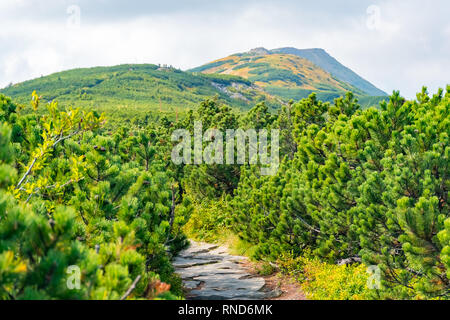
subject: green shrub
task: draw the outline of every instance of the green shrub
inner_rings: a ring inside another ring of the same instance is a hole
[[[308,299],[317,300],[365,300],[374,298],[374,292],[368,288],[367,284],[370,275],[367,271],[367,267],[361,264],[345,265],[337,265],[323,262],[316,258],[309,252],[305,252],[304,256],[295,257],[291,254],[287,253],[283,254],[277,262],[282,272],[293,277],[299,282]]]
[[[449,175],[450,85],[445,96],[442,90],[430,97],[425,87],[415,101],[406,101],[395,91],[388,102],[382,102],[379,109],[373,108],[362,110],[352,94],[348,93],[345,98],[336,99],[333,105],[321,102],[313,95],[287,108],[287,115],[280,114],[273,127],[279,126],[283,138],[281,148],[287,152],[277,174],[271,177],[261,177],[255,167],[244,167],[239,184],[230,203],[230,214],[233,219],[233,230],[244,240],[257,246],[257,258],[275,260],[284,252],[292,252],[296,256],[302,256],[305,250],[311,250],[315,256],[332,265],[340,259],[360,257],[366,265],[377,265],[381,272],[380,297],[388,299],[422,299],[449,298],[450,280],[448,276],[448,245],[445,222],[449,217]],[[344,275],[347,268],[335,269]]]

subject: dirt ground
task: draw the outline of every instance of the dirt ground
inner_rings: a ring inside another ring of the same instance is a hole
[[[258,274],[257,270],[258,264],[253,262],[248,261],[244,263],[244,267],[248,268],[250,273],[255,274],[265,279],[266,283],[266,287],[268,291],[273,291],[277,289],[281,290],[281,295],[277,296],[278,297],[267,299],[270,300],[307,300],[307,299],[301,288],[300,284],[293,279],[276,272],[274,274],[267,276],[262,276]]]

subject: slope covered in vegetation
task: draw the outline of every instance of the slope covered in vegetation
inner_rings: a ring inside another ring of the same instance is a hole
[[[144,65],[122,65],[110,67],[101,67],[69,70],[13,85],[0,91],[2,93],[13,98],[19,103],[26,104],[29,99],[30,92],[37,91],[45,101],[57,100],[62,103],[75,105],[100,111],[107,111],[121,110],[125,113],[131,110],[139,112],[152,110],[164,113],[171,113],[194,107],[207,98],[217,96],[222,102],[234,107],[242,109],[249,109],[255,104],[262,101],[275,108],[279,106],[278,100],[255,86],[249,81],[238,77],[218,75],[195,75],[175,69],[171,67],[148,64]]]
[[[263,48],[257,48],[245,53],[235,54],[195,68],[189,71],[210,74],[220,74],[240,76],[253,82],[271,94],[288,99],[300,100],[307,97],[314,91],[320,100],[332,102],[336,98],[350,91],[360,98],[365,98],[367,103],[376,102],[368,106],[377,105],[386,95],[386,94],[340,64],[322,50],[326,54],[307,54],[308,50],[291,50],[285,49],[267,50]]]
[[[307,49],[285,48],[280,48],[269,51],[272,53],[277,53],[297,55],[298,56],[308,60],[328,72],[335,77],[363,91],[372,96],[386,96],[385,92],[379,89],[350,69],[341,64],[334,58],[328,54],[325,50],[317,48],[315,49]]]

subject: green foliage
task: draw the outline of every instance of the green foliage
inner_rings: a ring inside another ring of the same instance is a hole
[[[157,133],[157,126],[144,128],[121,128],[114,133],[103,131],[104,116],[75,109],[61,110],[56,102],[48,103],[46,112],[41,111],[40,97],[34,92],[31,101],[33,112],[21,115],[8,98],[0,96],[2,115],[9,125],[0,124],[0,299],[109,299],[132,298],[176,298],[173,294],[181,295],[181,280],[174,275],[170,257],[186,244],[181,229],[185,221],[175,219],[175,208],[181,200],[175,179],[176,173],[166,169],[164,164],[168,154],[168,146],[159,144],[169,134],[163,126]],[[69,288],[70,269],[74,266],[80,269],[80,288]],[[124,295],[136,283],[130,296]]]
[[[319,100],[327,102],[331,102],[335,99],[345,94],[345,92],[341,91],[321,91],[317,92],[312,90],[303,89],[283,88],[277,88],[271,87],[266,90],[270,93],[274,95],[280,95],[288,99],[299,100],[307,98],[314,92]],[[365,97],[360,97],[363,99]]]
[[[302,281],[305,291],[314,299],[448,299],[450,291],[449,139],[450,125],[450,87],[431,96],[423,89],[414,101],[405,101],[397,91],[377,108],[363,109],[356,96],[350,93],[329,103],[312,94],[296,103],[290,102],[273,115],[267,103],[258,103],[248,112],[240,113],[222,104],[219,98],[205,100],[195,109],[182,114],[149,114],[121,119],[116,112],[107,126],[105,115],[88,109],[62,108],[53,100],[43,108],[42,101],[50,98],[33,92],[29,107],[23,107],[0,95],[0,299],[170,299],[182,295],[181,280],[175,275],[170,259],[187,244],[184,232],[198,240],[216,241],[229,236],[230,229],[239,236],[239,245],[254,257],[265,261],[263,273],[269,273],[269,261],[276,261],[281,269]],[[193,133],[194,121],[202,121],[203,133],[208,129],[280,129],[281,164],[275,176],[262,176],[258,165],[223,165],[217,164],[175,165],[171,160],[173,130],[184,128]],[[152,66],[122,66],[115,69],[78,70],[58,75],[76,87],[101,88],[98,94],[125,94],[114,83],[157,80],[185,85],[183,92],[191,88],[183,73],[177,70]],[[367,290],[367,266],[377,266],[380,271],[380,289]],[[81,268],[81,288],[73,290],[68,287],[68,270],[74,266]],[[218,85],[240,80],[232,77],[193,76],[192,81],[213,81]],[[341,259],[360,260],[365,264],[336,265]],[[45,88],[59,92],[51,75]],[[124,296],[134,282],[135,286],[129,296]],[[115,98],[103,105],[109,109]]]
[[[441,244],[443,248],[441,254],[441,258],[445,267],[446,267],[447,273],[447,277],[450,278],[450,219],[447,219],[444,223],[445,229],[441,231],[438,235]]]
[[[450,111],[450,92],[444,96],[442,90],[431,98],[424,88],[415,101],[406,101],[395,91],[388,102],[383,102],[380,110],[373,108],[362,111],[352,94],[336,100],[333,105],[322,104],[314,95],[280,111],[277,123],[282,133],[281,148],[287,155],[274,177],[261,177],[254,168],[243,168],[239,185],[230,201],[230,214],[234,219],[233,228],[241,238],[258,246],[256,257],[275,260],[286,251],[300,257],[304,250],[312,250],[314,255],[332,263],[340,259],[360,256],[367,265],[376,265],[381,269],[382,285],[378,293],[381,298],[448,298],[450,284],[448,276],[448,244],[444,221],[449,217],[448,190]]]
[[[264,262],[266,263],[263,263],[259,266],[257,266],[256,270],[259,275],[264,276],[269,276],[275,273],[276,272],[276,268],[272,265],[270,263]]]
[[[192,69],[193,72],[201,72],[216,75],[227,75],[231,74],[242,76],[264,89],[268,93],[285,101],[290,99],[299,100],[306,98],[314,91],[320,101],[330,102],[348,92],[352,92],[362,100],[361,105],[367,107],[377,105],[381,100],[388,98],[386,94],[331,57],[323,49],[299,50],[292,48],[283,48],[268,51],[262,47],[247,53],[235,54],[227,58],[215,61],[197,68]]]
[[[219,240],[223,240],[224,236],[228,234],[231,227],[230,224],[230,219],[227,213],[226,207],[227,205],[225,199],[219,199],[215,201],[202,201],[199,203],[193,203],[193,210],[189,216],[189,220],[184,229],[188,236],[193,239],[208,242],[215,242]]]
[[[349,84],[373,96],[386,96],[386,93],[376,87],[364,79],[348,68],[344,66],[331,56],[324,50],[319,48],[311,49],[301,49],[291,48],[283,48],[271,50],[272,53],[281,54],[279,53],[295,55],[301,57],[310,61],[336,77],[340,80]]]
[[[192,69],[190,71],[195,73],[204,71],[205,70],[211,68],[219,67],[220,66],[226,64],[230,62],[232,62],[232,60],[222,60],[220,61],[219,61],[202,66]]]
[[[363,264],[344,265],[336,265],[320,261],[317,257],[313,257],[310,252],[305,252],[303,256],[293,257],[293,255],[288,253],[284,253],[279,260],[279,265],[282,272],[292,277],[301,283],[302,290],[305,292],[308,299],[317,300],[368,300],[374,298],[372,292],[367,286],[369,278],[366,268]]]
[[[185,166],[183,183],[184,189],[195,201],[200,202],[204,199],[215,199],[219,198],[225,194],[231,194],[236,187],[239,181],[239,174],[240,172],[239,165],[217,164],[207,165],[209,164],[195,165]],[[202,135],[210,128],[214,128],[219,130],[224,133],[228,129],[236,129],[239,127],[238,120],[238,115],[229,107],[220,105],[216,100],[207,100],[200,105],[194,112],[191,112],[185,120],[178,125],[181,127],[190,130],[192,136],[194,136],[194,122],[198,121],[202,123]],[[208,143],[204,142],[203,149]],[[227,145],[224,143],[224,151]]]
[[[123,121],[140,122],[145,118],[151,118],[156,121],[165,116],[173,117],[177,112],[182,113],[189,108],[194,108],[205,99],[218,96],[222,102],[234,107],[242,109],[249,109],[255,102],[270,100],[258,91],[251,88],[251,82],[236,76],[195,74],[188,72],[183,72],[172,67],[144,64],[142,65],[122,65],[111,67],[101,67],[69,70],[17,84],[1,90],[3,94],[13,97],[18,102],[24,104],[28,103],[30,92],[36,90],[42,95],[42,99],[49,102],[56,100],[65,105],[75,105],[86,110],[94,110],[98,112],[107,112],[109,121],[120,119],[119,125],[123,125]],[[217,84],[229,89],[237,85],[243,85],[245,89],[239,91],[243,98],[237,98],[230,92],[218,88]],[[272,107],[276,105],[272,102],[268,101]]]
[[[266,64],[262,63],[257,65],[252,65],[253,69],[249,73],[252,75],[248,78],[252,81],[268,82],[281,81],[288,81],[300,86],[303,84],[302,75],[295,75],[292,71],[281,69],[273,68]]]

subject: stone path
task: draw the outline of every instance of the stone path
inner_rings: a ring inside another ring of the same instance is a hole
[[[275,297],[281,294],[278,290],[272,291],[268,290],[264,279],[260,277],[252,275],[242,266],[242,262],[246,261],[245,257],[237,256],[233,256],[228,253],[226,248],[215,245],[195,242],[191,241],[190,247],[179,254],[175,259],[173,263],[177,273],[182,277],[185,288],[189,291],[186,298],[193,300],[233,300],[237,299],[242,300],[261,300]]]

